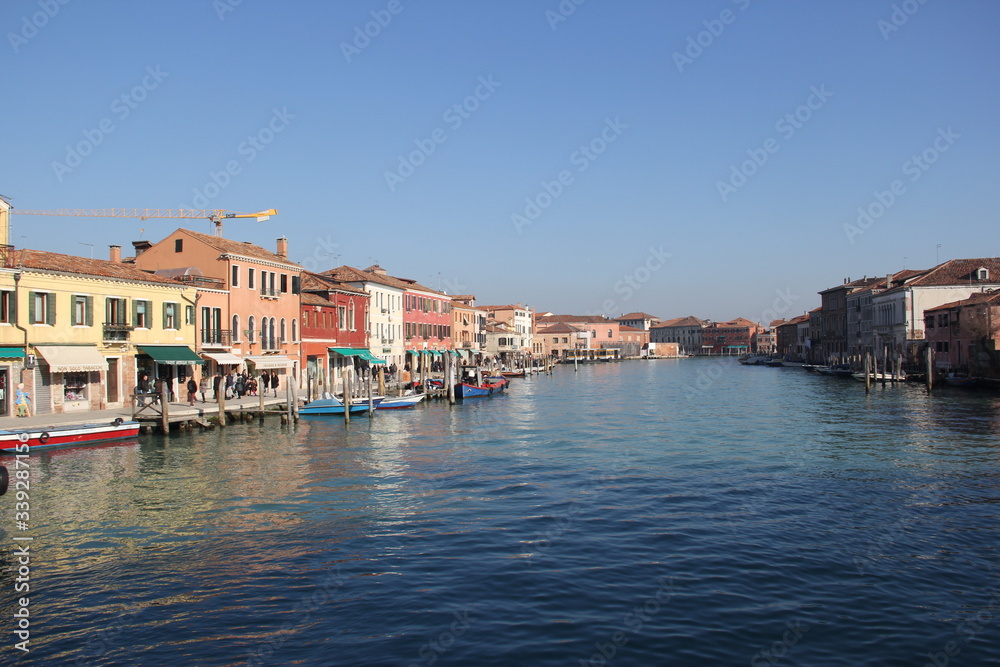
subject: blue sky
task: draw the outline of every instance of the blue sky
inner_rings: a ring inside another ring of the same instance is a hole
[[[291,258],[313,269],[378,262],[389,271],[452,292],[477,293],[480,303],[521,302],[557,312],[618,314],[639,309],[665,318],[690,314],[716,319],[777,314],[795,315],[819,305],[816,292],[850,278],[932,266],[940,258],[998,255],[997,184],[1000,5],[989,1],[849,0],[833,3],[739,1],[677,2],[574,0],[295,2],[177,0],[167,3],[10,0],[0,8],[7,125],[0,192],[20,208],[216,208],[248,212],[274,207],[281,213],[267,222],[230,221],[224,235],[273,248],[276,236],[289,237]],[[104,258],[109,244],[161,238],[178,226],[177,221],[13,216],[12,244]],[[182,226],[209,232],[210,223],[193,219]]]

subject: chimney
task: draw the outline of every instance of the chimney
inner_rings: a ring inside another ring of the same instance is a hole
[[[288,255],[288,241],[286,237],[281,237],[277,239],[276,254],[283,259],[287,259]]]
[[[109,245],[110,255],[110,261],[116,263],[121,263],[121,245]]]
[[[135,255],[136,257],[140,256],[143,252],[149,249],[152,245],[150,241],[144,240],[134,241],[131,243],[134,247]]]

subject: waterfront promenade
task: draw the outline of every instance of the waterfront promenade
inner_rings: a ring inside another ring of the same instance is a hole
[[[132,411],[130,407],[122,407],[103,410],[36,415],[28,417],[0,417],[0,429],[7,430],[30,428],[62,426],[110,422],[117,418],[132,420]],[[214,401],[203,402],[197,400],[193,407],[184,402],[170,402],[168,408],[171,421],[191,420],[218,417],[218,403]],[[226,401],[226,413],[256,412],[261,404],[258,396],[250,396]],[[265,409],[274,409],[277,405],[286,405],[286,399],[282,394],[277,397],[269,396],[264,398]]]

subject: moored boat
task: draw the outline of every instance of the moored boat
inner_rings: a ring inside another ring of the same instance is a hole
[[[455,397],[461,399],[487,396],[504,391],[509,382],[506,378],[500,377],[492,377],[485,379],[481,385],[477,385],[466,383],[458,383],[455,387]]]
[[[139,422],[118,418],[111,422],[102,424],[85,424],[5,430],[0,430],[0,452],[21,453],[63,446],[87,444],[132,438],[137,437],[140,426]]]
[[[945,377],[945,382],[950,386],[965,388],[972,388],[976,386],[976,378],[964,376],[950,375]]]
[[[500,375],[507,378],[522,378],[526,376],[526,372],[523,368],[518,370],[501,371]]]
[[[299,415],[343,415],[345,411],[345,407],[343,401],[332,394],[326,393],[324,396],[309,403],[299,409]],[[350,414],[359,414],[366,413],[369,408],[368,398],[359,398],[352,401],[350,407]],[[372,406],[377,409],[384,399],[381,396],[372,398]]]
[[[377,408],[381,410],[392,409],[399,409],[412,408],[423,400],[427,394],[414,394],[406,396],[387,398],[382,399]]]
[[[847,364],[839,364],[826,368],[816,368],[817,372],[824,375],[840,377],[852,377],[856,372]]]
[[[906,376],[905,373],[900,374],[892,373],[893,372],[887,373],[877,372],[879,373],[869,373],[872,382],[902,382],[906,380]],[[857,372],[852,374],[853,378],[864,383],[866,374],[863,372]]]

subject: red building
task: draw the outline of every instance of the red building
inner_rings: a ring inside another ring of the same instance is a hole
[[[327,277],[304,271],[302,281],[301,308],[301,332],[302,366],[316,396],[323,391],[340,391],[341,371],[346,369],[353,376],[356,358],[375,363],[368,349],[368,334],[366,326],[370,295],[366,292]]]
[[[997,351],[1000,346],[1000,291],[988,291],[974,294],[969,298],[924,310],[924,330],[927,343],[934,352],[935,368],[941,371],[950,371],[984,377],[1000,377],[1000,356]]]
[[[702,335],[702,350],[714,354],[743,354],[752,351],[759,326],[755,323],[741,317],[731,321],[710,323],[704,329]]]
[[[397,278],[404,286],[403,308],[404,336],[406,350],[420,350],[424,349],[437,350],[452,349],[452,328],[451,297],[421,285],[411,280]]]

